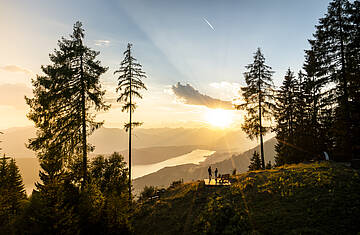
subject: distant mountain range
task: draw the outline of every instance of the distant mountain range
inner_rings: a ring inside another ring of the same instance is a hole
[[[133,146],[134,149],[145,148],[153,148],[152,152],[165,150],[156,147],[181,146],[193,146],[196,148],[201,148],[219,151],[229,151],[233,152],[244,151],[257,145],[257,141],[250,141],[246,136],[244,132],[240,130],[228,129],[190,128],[157,128],[147,129],[139,128],[134,131]],[[2,130],[5,135],[1,135],[1,144],[2,152],[7,154],[16,158],[24,158],[35,157],[35,153],[25,147],[29,139],[35,137],[36,129],[33,127],[18,127]],[[95,146],[95,150],[92,154],[110,154],[115,151],[122,152],[128,148],[128,135],[123,129],[115,128],[101,128],[89,137],[89,142]],[[175,147],[171,152],[180,152]],[[191,151],[191,147],[186,147],[187,152]],[[164,159],[160,153],[159,158]]]

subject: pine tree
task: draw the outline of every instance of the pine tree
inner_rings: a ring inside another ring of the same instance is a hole
[[[10,228],[10,224],[12,220],[15,216],[19,214],[21,206],[21,202],[26,199],[26,195],[23,182],[18,168],[14,159],[11,159],[5,156],[5,153],[0,160],[0,233],[8,233]]]
[[[317,76],[326,81],[328,87],[334,87],[329,89],[326,96],[328,102],[335,102],[332,104],[326,104],[330,106],[334,105],[333,109],[328,111],[334,113],[334,121],[332,127],[334,137],[335,157],[339,160],[349,160],[352,156],[352,147],[355,144],[348,140],[354,140],[354,133],[352,133],[351,116],[351,102],[350,98],[351,88],[351,77],[350,70],[353,59],[352,59],[354,43],[359,44],[354,41],[355,36],[353,31],[354,25],[351,16],[351,10],[353,5],[347,0],[334,0],[329,5],[327,13],[324,17],[319,20],[319,24],[316,27],[316,31],[314,35],[314,40],[309,40],[316,57],[319,62],[318,72]]]
[[[259,170],[262,169],[262,165],[260,157],[258,152],[254,151],[254,152],[251,159],[250,160],[249,171]]]
[[[266,165],[265,169],[272,169],[272,165],[270,160]]]
[[[320,145],[314,146],[315,143],[319,143],[320,136],[319,138],[318,134],[320,133],[318,124],[317,120],[312,117],[313,115],[318,116],[315,112],[317,113],[318,105],[313,101],[317,99],[317,95],[313,93],[314,89],[312,80],[305,74],[300,70],[298,74],[297,80],[297,85],[294,93],[295,97],[295,107],[294,111],[295,121],[295,126],[294,145],[296,146],[295,151],[295,158],[297,162],[314,159],[319,153],[319,149]]]
[[[84,35],[84,31],[80,22],[76,22],[73,29],[73,33],[69,39],[62,38],[58,43],[59,49],[55,49],[53,54],[50,54],[51,65],[42,66],[43,76],[37,76],[36,80],[32,81],[34,88],[33,90],[34,98],[25,98],[30,108],[28,118],[33,121],[38,129],[37,138],[31,139],[28,147],[36,152],[41,161],[43,168],[47,174],[56,174],[53,172],[60,172],[69,159],[81,154],[83,159],[82,176],[82,186],[85,186],[87,179],[87,151],[91,149],[87,142],[87,136],[102,125],[102,122],[95,122],[95,115],[90,113],[90,110],[95,109],[96,111],[105,110],[109,108],[103,101],[104,92],[101,88],[99,81],[99,77],[106,72],[107,68],[102,66],[96,58],[100,53],[92,50],[83,44]],[[56,176],[48,176],[51,178]]]
[[[351,28],[350,30],[352,39],[349,44],[349,51],[347,59],[348,64],[349,76],[349,90],[350,116],[350,131],[352,134],[352,146],[353,158],[360,158],[360,99],[360,35],[360,1],[356,0],[350,6],[348,9],[349,16],[351,24]]]
[[[17,165],[16,164],[15,159],[10,159],[10,160],[8,172],[8,181],[10,193],[12,195],[11,206],[12,211],[15,215],[19,207],[20,203],[20,201],[26,198],[26,194],[20,171]]]
[[[254,62],[246,66],[247,72],[244,73],[245,80],[247,85],[246,87],[241,88],[242,93],[245,103],[234,106],[238,109],[244,109],[246,112],[245,121],[242,128],[251,140],[256,137],[260,137],[261,156],[262,168],[265,169],[265,165],[263,143],[263,135],[270,131],[270,127],[265,127],[263,121],[271,121],[272,117],[272,112],[274,108],[274,104],[272,102],[274,98],[273,93],[273,87],[272,78],[273,71],[271,71],[271,67],[265,64],[265,59],[261,51],[259,47],[254,55]]]
[[[323,127],[320,121],[321,115],[320,117],[322,107],[320,101],[323,101],[325,97],[322,90],[326,84],[326,80],[317,78],[319,73],[318,68],[320,67],[319,62],[315,56],[314,51],[310,49],[305,51],[305,61],[303,67],[306,73],[302,75],[303,80],[300,84],[300,92],[306,94],[304,102],[307,108],[306,111],[306,130],[308,135],[309,141],[312,145],[312,149],[315,155],[318,155],[328,147],[325,147],[325,143],[323,131],[324,131]]]
[[[331,88],[328,78],[325,76],[328,72],[326,67],[320,57],[317,55],[320,50],[318,41],[313,40],[309,40],[311,46],[311,50],[305,50],[305,61],[303,67],[305,71],[303,82],[301,84],[301,92],[306,94],[306,98],[305,102],[308,108],[307,111],[305,125],[309,140],[309,150],[311,147],[311,152],[315,159],[323,155],[324,150],[332,155],[335,146],[334,137],[335,134],[333,130],[335,115],[334,111],[336,106],[336,89]]]
[[[296,109],[296,90],[298,85],[293,73],[289,68],[284,78],[283,84],[277,94],[276,99],[275,117],[277,125],[276,128],[276,138],[279,142],[275,145],[276,155],[275,159],[277,165],[294,162],[294,141],[296,125],[295,111]]]
[[[117,70],[113,73],[115,74],[119,73],[118,82],[117,92],[120,92],[120,95],[117,101],[123,103],[122,110],[123,111],[129,112],[129,122],[124,125],[125,130],[129,132],[129,187],[129,201],[131,198],[131,150],[132,144],[131,140],[132,134],[132,129],[143,124],[140,122],[134,122],[132,119],[132,114],[136,108],[136,103],[132,100],[135,98],[143,98],[139,91],[146,88],[145,84],[141,80],[146,77],[145,72],[142,71],[142,67],[132,55],[131,52],[131,48],[132,44],[127,44],[127,49],[124,53],[125,57],[121,63],[119,70]]]

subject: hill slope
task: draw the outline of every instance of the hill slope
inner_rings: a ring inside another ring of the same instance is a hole
[[[239,234],[243,233],[266,234],[355,234],[360,231],[358,225],[360,221],[360,181],[359,172],[335,163],[324,162],[320,163],[289,165],[271,170],[250,172],[233,177],[231,186],[215,187],[205,186],[203,182],[188,183],[168,189],[160,195],[160,199],[139,201],[134,217],[133,226],[136,234],[197,234],[201,233],[214,234]]]

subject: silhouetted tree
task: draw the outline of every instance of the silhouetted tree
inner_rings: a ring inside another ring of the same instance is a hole
[[[356,33],[360,29],[356,28],[356,21],[354,15],[358,14],[355,9],[358,4],[356,0],[354,4],[347,0],[335,0],[329,3],[327,14],[319,20],[313,40],[309,40],[312,47],[312,51],[319,62],[317,69],[317,78],[325,80],[328,88],[327,104],[333,106],[331,111],[334,115],[332,127],[334,139],[334,149],[335,157],[340,160],[348,160],[352,158],[355,135],[354,130],[355,124],[351,113],[352,107],[351,91],[355,88],[353,85],[359,82],[351,83],[352,77],[351,69],[359,66],[354,66],[355,62],[358,57],[356,51],[359,47],[356,38]]]
[[[76,190],[72,192],[68,190],[69,189],[62,184],[60,185],[52,185],[51,189],[49,184],[48,186],[48,190],[39,192],[34,190],[26,207],[18,223],[17,233],[20,234],[73,234],[80,234],[79,221],[79,216],[75,209],[74,205],[78,205],[80,201],[70,201],[70,199],[79,198],[79,194]]]
[[[15,217],[20,214],[21,204],[26,199],[26,195],[23,182],[21,176],[20,172],[18,168],[14,159],[10,159],[4,155],[0,160],[0,233],[3,234],[9,233],[12,229],[11,226],[14,221]]]
[[[128,172],[122,156],[117,153],[114,153],[107,158],[99,156],[92,160],[89,166],[89,183],[84,192],[82,192],[77,209],[79,214],[79,227],[83,234],[125,234],[129,233],[130,227],[129,219],[130,217],[129,211],[128,188]]]
[[[251,159],[250,160],[249,171],[259,170],[262,169],[261,160],[258,152],[254,151],[254,152]]]
[[[101,211],[103,224],[105,228],[106,234],[124,234],[129,233],[130,227],[129,201],[127,200],[128,172],[123,156],[115,152],[110,157],[106,158],[99,156],[94,159],[91,163],[90,172],[92,182],[97,185],[104,197],[104,204]]]
[[[295,138],[297,122],[296,116],[297,100],[297,92],[298,84],[296,79],[293,73],[289,68],[286,74],[282,85],[277,93],[276,98],[276,106],[275,110],[274,115],[276,122],[276,138],[278,141],[275,146],[276,154],[275,159],[277,165],[294,162],[295,155],[294,148],[296,144],[295,142]]]
[[[132,55],[131,52],[131,48],[132,44],[127,44],[127,49],[124,53],[125,57],[121,63],[119,69],[114,72],[114,74],[119,74],[118,81],[118,86],[116,91],[121,93],[117,101],[123,103],[122,110],[123,111],[129,112],[129,122],[124,125],[125,130],[129,132],[129,184],[129,199],[131,199],[131,145],[132,129],[143,124],[140,122],[136,122],[132,121],[132,114],[136,108],[136,103],[132,100],[135,98],[143,98],[139,91],[146,88],[145,84],[141,80],[146,77],[145,72],[142,71],[142,67]]]
[[[234,106],[238,109],[244,109],[246,112],[245,121],[242,128],[251,140],[256,137],[260,137],[261,157],[262,168],[265,169],[265,165],[263,143],[263,135],[267,133],[270,129],[270,127],[265,127],[263,121],[270,121],[272,118],[272,112],[274,108],[274,104],[272,102],[274,98],[273,93],[273,87],[272,78],[273,71],[271,71],[271,67],[265,64],[265,59],[261,51],[259,47],[254,55],[254,62],[246,66],[247,71],[244,75],[247,86],[241,88],[242,93],[245,103]]]
[[[87,136],[102,125],[102,122],[95,122],[95,115],[90,113],[90,109],[95,109],[96,111],[105,110],[109,108],[103,101],[103,97],[104,93],[99,82],[99,78],[108,68],[101,66],[100,61],[95,60],[99,52],[94,51],[83,44],[84,32],[81,22],[76,22],[73,29],[73,33],[69,39],[62,38],[58,43],[59,49],[55,49],[53,54],[50,54],[51,65],[41,66],[44,76],[37,76],[36,80],[32,81],[34,88],[33,90],[34,98],[26,98],[27,103],[30,107],[28,118],[33,121],[38,129],[36,138],[31,139],[28,147],[36,152],[42,164],[43,169],[48,174],[61,171],[68,159],[81,154],[83,159],[82,174],[82,186],[85,186],[87,179],[87,151],[91,149],[86,140]]]
[[[272,165],[270,160],[266,165],[265,169],[272,169]]]
[[[49,182],[43,185],[40,191],[34,190],[29,203],[21,220],[22,229],[32,234],[128,234],[131,228],[129,220],[130,217],[127,185],[128,175],[127,168],[122,156],[117,153],[115,153],[106,158],[99,156],[89,162],[88,178],[88,182],[85,188],[80,192],[78,188],[73,185],[72,181],[78,177],[73,171],[81,168],[81,160],[72,165],[68,172],[63,174],[59,174]]]
[[[350,130],[352,138],[351,142],[352,146],[351,150],[353,154],[353,158],[360,158],[360,98],[360,42],[360,1],[356,0],[350,6],[347,10],[349,15],[349,19],[351,23],[351,30],[350,28],[351,40],[348,45],[349,49],[347,59],[347,66],[349,73],[349,88],[350,122]]]
[[[306,129],[307,139],[308,145],[307,147],[310,153],[311,152],[313,156],[319,155],[323,151],[331,146],[327,141],[325,137],[327,132],[331,129],[327,128],[324,128],[323,122],[321,121],[323,113],[329,108],[329,104],[333,102],[327,99],[327,93],[323,91],[326,84],[326,79],[318,79],[318,75],[321,73],[318,69],[320,68],[320,63],[319,58],[316,57],[314,51],[311,49],[305,51],[305,61],[303,67],[305,74],[301,74],[301,78],[299,95],[301,95],[303,99],[302,106],[305,106],[305,110],[303,107],[301,110],[305,119],[303,125]]]

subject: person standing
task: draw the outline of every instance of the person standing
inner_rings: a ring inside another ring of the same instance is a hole
[[[208,169],[209,179],[209,185],[211,181],[212,173],[211,167],[210,165]]]

